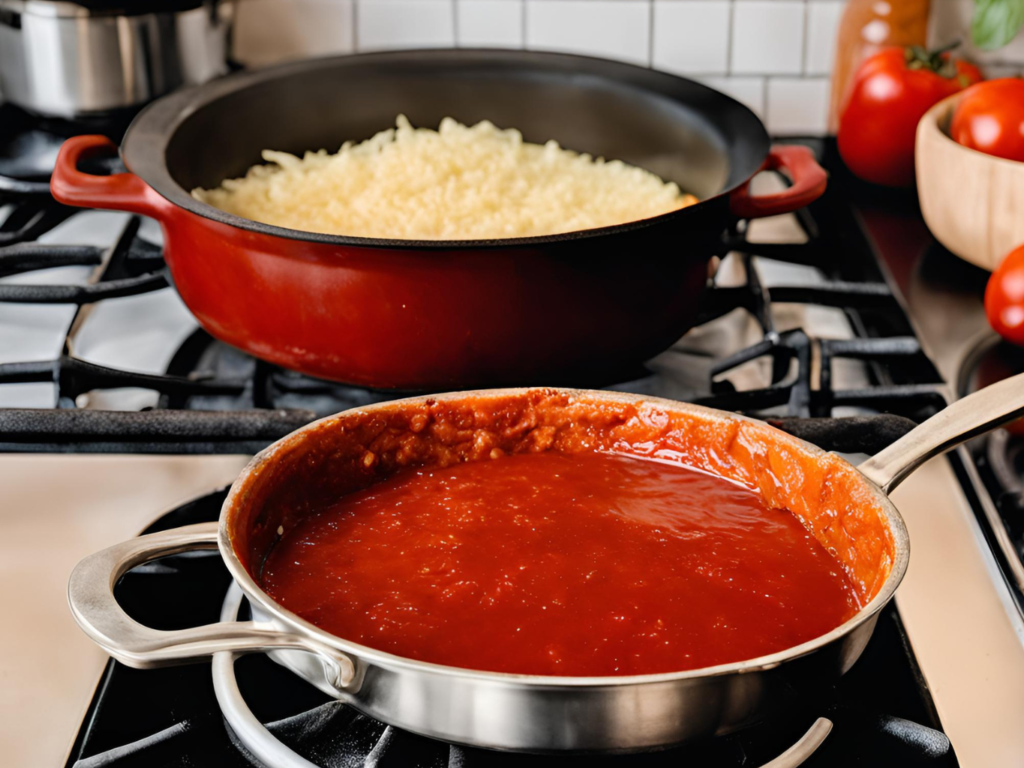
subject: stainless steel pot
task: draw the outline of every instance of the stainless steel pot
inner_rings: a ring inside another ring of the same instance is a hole
[[[136,668],[193,662],[219,652],[267,652],[318,688],[389,724],[432,737],[469,745],[518,751],[627,751],[654,748],[739,728],[784,704],[792,688],[834,680],[853,665],[870,639],[880,610],[890,601],[906,570],[910,553],[907,530],[887,494],[908,474],[927,459],[1024,413],[1024,375],[1016,376],[956,402],[856,469],[844,460],[750,418],[682,403],[617,393],[564,390],[493,390],[396,401],[349,411],[306,426],[257,455],[234,483],[217,524],[198,525],[141,537],[85,558],[73,571],[68,589],[72,611],[85,632],[116,659]],[[856,551],[874,525],[876,545],[864,544],[878,563],[872,598],[853,618],[825,635],[779,653],[715,667],[658,675],[583,678],[513,675],[454,668],[394,656],[330,635],[274,603],[250,575],[252,541],[279,531],[274,509],[287,485],[316,486],[315,478],[336,476],[342,441],[369,430],[373,437],[386,433],[389,418],[404,408],[428,408],[471,398],[502,403],[541,397],[562,398],[561,402],[627,409],[644,428],[722,436],[707,438],[709,461],[725,462],[741,452],[794,513],[844,497],[852,502],[814,511]],[[226,622],[173,632],[157,631],[134,622],[117,605],[111,589],[124,572],[149,560],[190,550],[215,548],[252,606],[253,622]]]
[[[223,0],[157,0],[143,3],[52,0],[0,0],[0,91],[6,101],[43,116],[76,118],[138,107],[178,87],[201,83],[227,72],[233,3]]]

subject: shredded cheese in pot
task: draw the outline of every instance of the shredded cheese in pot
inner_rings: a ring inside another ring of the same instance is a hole
[[[417,240],[497,239],[555,234],[609,226],[652,217],[695,203],[696,198],[640,168],[563,149],[553,140],[542,146],[525,142],[517,129],[501,130],[486,120],[470,128],[446,117],[437,131],[413,127],[404,116],[397,117],[397,128],[386,130],[361,143],[346,142],[338,153],[307,152],[303,158],[267,149],[261,155],[268,164],[252,166],[244,178],[224,180],[218,189],[193,189],[193,197],[239,217],[297,230],[362,237]]]

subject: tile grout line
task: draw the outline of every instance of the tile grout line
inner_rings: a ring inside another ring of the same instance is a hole
[[[458,10],[459,4],[458,0],[451,0],[451,11],[452,33],[453,44],[456,48],[461,47],[461,42],[459,32],[458,20],[459,14]]]
[[[726,76],[731,76],[732,72],[733,33],[733,27],[735,15],[735,4],[734,0],[728,0],[727,29],[726,52],[726,61],[725,66]]]
[[[352,0],[350,13],[352,28],[353,50],[355,52],[359,52],[358,17],[358,7],[361,0]]]
[[[810,9],[808,0],[804,0],[802,23],[803,27],[802,32],[802,47],[801,76],[807,76],[808,72],[809,44],[810,28],[809,19]]]
[[[527,32],[527,21],[528,5],[527,0],[521,0],[521,24],[522,38],[521,47],[524,51],[528,49]]]
[[[770,134],[770,128],[768,127],[769,109],[769,84],[770,76],[766,75],[763,77],[762,89],[763,111],[766,128]]]
[[[648,14],[648,41],[647,62],[648,68],[654,68],[654,51],[655,29],[655,0],[647,0]]]
[[[519,47],[522,51],[526,49],[526,0],[519,0],[520,8],[519,20],[520,28],[520,38]]]

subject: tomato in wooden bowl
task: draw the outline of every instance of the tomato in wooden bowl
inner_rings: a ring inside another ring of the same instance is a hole
[[[953,114],[950,129],[951,137],[960,144],[990,155],[1016,161],[1024,161],[1024,78],[1003,78],[976,84],[965,91]]]

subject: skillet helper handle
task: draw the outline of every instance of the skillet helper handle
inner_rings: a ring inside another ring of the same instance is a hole
[[[734,191],[730,199],[730,207],[733,214],[740,219],[762,218],[792,212],[807,205],[821,197],[827,187],[827,173],[819,164],[809,148],[796,145],[772,145],[761,171],[785,171],[792,181],[792,185],[784,191],[767,195],[755,196],[750,193],[749,182]]]
[[[859,471],[887,494],[912,472],[930,458],[943,453],[972,438],[985,433],[1024,415],[1024,374],[1019,374],[982,389],[953,403],[859,466]]]
[[[95,175],[79,170],[80,162],[99,155],[112,156],[117,154],[117,147],[109,138],[99,135],[83,135],[67,139],[59,150],[50,184],[51,193],[56,200],[70,206],[126,211],[157,218],[168,203],[140,177],[128,172],[108,175]]]
[[[217,549],[217,523],[188,526],[136,538],[91,555],[80,562],[71,574],[68,591],[70,607],[77,622],[90,638],[116,659],[131,667],[144,668],[178,665],[200,661],[219,652],[243,653],[284,649],[295,649],[317,654],[322,662],[329,681],[337,688],[346,688],[354,678],[354,665],[349,658],[310,639],[284,632],[271,626],[254,622],[225,622],[174,631],[163,631],[144,626],[130,618],[116,602],[113,590],[120,577],[133,567],[158,558],[190,551]]]

